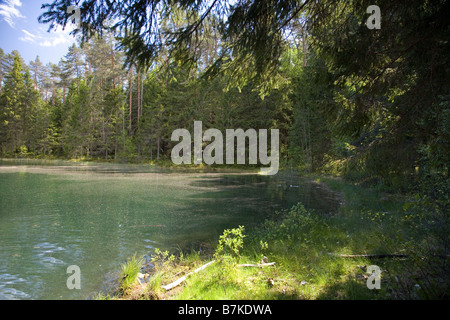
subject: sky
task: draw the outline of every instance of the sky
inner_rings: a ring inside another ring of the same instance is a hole
[[[62,57],[67,53],[68,47],[75,43],[75,38],[69,34],[73,27],[69,26],[64,30],[60,27],[55,31],[47,32],[49,25],[39,23],[37,19],[44,12],[41,8],[42,3],[51,3],[53,0],[0,0],[0,46],[6,54],[14,50],[18,51],[26,63],[34,61],[37,55],[42,63],[46,64],[50,62],[57,64]]]

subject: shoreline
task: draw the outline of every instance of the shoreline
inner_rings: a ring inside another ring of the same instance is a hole
[[[337,215],[314,214],[305,209],[301,204],[279,212],[251,230],[227,229],[217,243],[211,245],[210,250],[206,254],[195,251],[172,255],[168,252],[154,256],[155,269],[151,274],[143,276],[148,280],[121,289],[117,295],[110,296],[98,294],[96,299],[114,299],[127,300],[140,299],[159,300],[163,299],[186,300],[279,300],[318,300],[427,299],[429,293],[424,283],[430,280],[419,277],[408,281],[409,270],[420,270],[423,266],[415,260],[421,256],[404,243],[395,243],[399,240],[393,234],[399,232],[410,232],[408,224],[402,223],[404,196],[393,194],[388,198],[385,191],[357,186],[335,178],[321,176],[319,183],[323,183],[332,190],[343,193],[345,199]],[[371,265],[379,266],[382,273],[380,290],[371,290],[367,284],[370,274],[366,268]],[[445,283],[438,286],[433,299],[444,298],[447,287]],[[181,282],[169,290],[165,290],[177,281]],[[218,252],[228,245],[231,250]],[[383,223],[383,218],[393,224]]]

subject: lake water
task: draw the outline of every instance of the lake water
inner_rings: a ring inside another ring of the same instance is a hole
[[[303,202],[305,206],[326,213],[336,211],[340,202],[337,196],[313,183],[304,182],[297,176],[286,173],[269,176],[245,173],[193,173],[164,170],[148,165],[134,165],[78,163],[59,161],[22,161],[0,160],[0,299],[85,299],[98,292],[105,282],[105,275],[117,271],[121,263],[134,254],[151,254],[156,247],[165,250],[193,248],[202,242],[216,241],[224,229],[244,225],[247,229],[264,220],[267,215],[277,210],[290,207],[298,202]],[[66,271],[69,265],[78,265],[81,271],[81,290],[69,290],[66,285],[68,275]]]

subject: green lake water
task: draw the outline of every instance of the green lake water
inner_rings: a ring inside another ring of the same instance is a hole
[[[313,183],[304,182],[297,176],[282,172],[274,176],[263,176],[245,173],[193,173],[164,170],[148,165],[133,165],[78,163],[59,161],[22,161],[0,160],[0,299],[85,299],[100,291],[108,275],[117,271],[121,263],[134,254],[149,256],[155,248],[172,250],[194,248],[204,242],[215,241],[224,229],[243,225],[249,229],[277,210],[302,202],[307,207],[325,213],[336,211],[340,202],[337,196]],[[79,265],[81,273],[81,289],[68,290],[66,283],[68,276],[67,267],[71,265]]]

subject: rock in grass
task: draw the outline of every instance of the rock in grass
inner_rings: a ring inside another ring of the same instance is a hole
[[[137,278],[137,280],[141,285],[147,283],[148,274],[146,274],[138,273]]]

